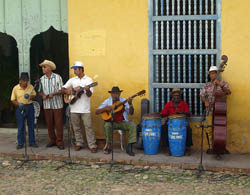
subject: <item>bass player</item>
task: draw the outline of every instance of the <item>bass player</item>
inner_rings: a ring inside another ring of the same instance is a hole
[[[200,95],[204,104],[205,104],[206,110],[209,112],[207,120],[209,126],[212,126],[213,110],[214,105],[215,101],[215,94],[213,94],[215,86],[216,88],[216,94],[221,96],[230,95],[231,93],[231,91],[228,83],[222,80],[219,80],[217,79],[218,67],[214,66],[211,66],[208,73],[209,75],[210,81],[204,85],[200,93]],[[207,129],[208,141],[208,143],[212,143],[212,129],[211,127]],[[207,151],[208,154],[212,154],[214,152],[209,148]],[[229,153],[226,149],[225,153]]]

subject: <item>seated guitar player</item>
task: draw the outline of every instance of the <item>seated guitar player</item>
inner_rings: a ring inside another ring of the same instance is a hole
[[[127,102],[123,105],[121,105],[121,110],[113,114],[113,125],[114,129],[117,129],[125,131],[129,131],[128,144],[126,148],[126,151],[128,155],[133,156],[135,155],[133,151],[132,150],[133,145],[136,141],[136,123],[129,121],[128,114],[133,115],[134,111],[134,109],[132,103],[132,98],[128,98]],[[116,86],[114,86],[111,91],[108,92],[112,95],[107,99],[97,108],[96,113],[97,114],[107,113],[111,113],[113,109],[115,110],[113,105],[118,102],[122,102],[126,100],[125,98],[120,97],[122,90],[118,89],[120,88]],[[106,138],[106,146],[104,149],[104,154],[109,154],[112,150],[111,142],[112,130],[112,122],[111,124],[112,115],[110,119],[104,122],[104,126]]]

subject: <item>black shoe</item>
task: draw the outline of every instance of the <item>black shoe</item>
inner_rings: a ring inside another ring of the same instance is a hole
[[[230,152],[226,149],[225,148],[224,154],[230,154]]]
[[[167,156],[171,156],[171,153],[169,147],[168,148],[167,146],[166,151]]]
[[[24,146],[18,145],[17,144],[16,149],[22,149],[23,147]]]
[[[63,145],[59,145],[58,147],[57,145],[58,149],[63,150],[65,149]]]
[[[189,148],[187,147],[185,151],[185,155],[190,156],[191,154],[191,148]]]
[[[35,142],[34,144],[29,144],[29,146],[34,148],[38,148],[38,146]]]
[[[50,143],[49,143],[45,146],[47,147],[51,147],[56,146],[56,144]]]
[[[126,151],[129,156],[135,156],[134,152],[132,150],[132,143],[129,143],[127,146]]]
[[[207,149],[206,153],[209,154],[213,154],[213,150],[211,149]]]

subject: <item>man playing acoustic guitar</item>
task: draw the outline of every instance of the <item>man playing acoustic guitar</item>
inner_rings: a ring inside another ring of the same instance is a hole
[[[93,88],[88,86],[89,85],[93,82],[91,78],[86,75],[85,76],[84,70],[83,63],[77,60],[71,68],[74,69],[74,74],[77,76],[68,80],[65,85],[64,84],[62,88],[64,93],[69,95],[72,94],[72,91],[75,91],[76,95],[78,95],[77,91],[79,91],[84,92],[79,96],[75,96],[78,97],[76,101],[72,104],[70,104],[71,120],[75,136],[76,142],[75,150],[78,151],[83,147],[83,139],[81,125],[81,120],[83,121],[85,128],[86,136],[89,148],[92,153],[96,153],[97,151],[96,139],[94,131],[92,127],[92,124],[90,110],[90,96],[91,98],[93,92]]]
[[[113,121],[113,125],[114,129],[118,129],[125,130],[129,131],[128,145],[127,146],[126,151],[128,155],[133,156],[135,155],[132,149],[133,144],[136,142],[136,123],[129,121],[128,114],[133,115],[134,111],[134,109],[132,103],[132,98],[128,98],[128,101],[124,98],[120,97],[122,90],[118,89],[120,88],[116,86],[114,86],[111,91],[108,92],[112,95],[107,99],[97,108],[96,113],[97,114],[106,113],[110,113],[115,110],[120,108],[119,107],[121,106],[121,110],[115,113],[114,114]],[[109,154],[112,150],[111,141],[112,126],[111,119],[110,119],[106,121],[105,120],[104,126],[106,137],[106,141],[107,145],[104,149],[104,154]],[[124,105],[120,105],[117,109],[115,106],[111,106],[117,103],[115,102],[124,102]]]

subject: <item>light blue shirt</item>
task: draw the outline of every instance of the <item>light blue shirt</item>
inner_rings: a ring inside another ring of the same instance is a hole
[[[111,106],[113,104],[112,97],[111,95],[110,97],[103,102],[98,108],[99,109],[101,109],[107,106]],[[124,105],[125,105],[125,111],[123,113],[124,121],[129,121],[128,115],[129,111],[129,105],[127,101]],[[119,100],[122,102],[126,100],[125,98],[119,97]]]

